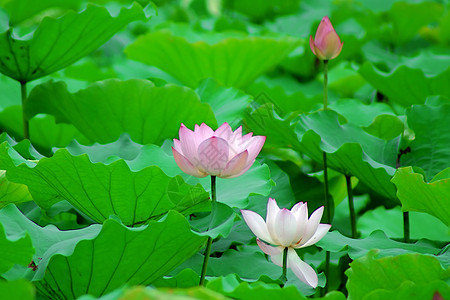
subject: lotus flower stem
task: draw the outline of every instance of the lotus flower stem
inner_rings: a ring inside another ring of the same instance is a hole
[[[213,239],[210,237],[208,237],[206,250],[205,251],[204,261],[203,262],[201,274],[199,285],[204,286],[207,267],[211,250],[212,243]],[[211,176],[211,201],[212,199],[211,207],[210,228],[213,221],[214,215],[215,217],[216,203],[216,176]]]
[[[404,234],[404,241],[405,243],[409,243],[410,241],[410,225],[409,216],[409,212],[403,212],[403,216]]]
[[[29,139],[29,122],[26,117],[25,114],[25,104],[27,100],[27,95],[26,82],[21,82],[23,81],[20,82],[21,88],[21,95],[22,109],[23,129],[24,139]]]
[[[285,247],[283,251],[283,259],[282,274],[280,278],[279,278],[283,283],[281,287],[285,286],[284,285],[287,281],[287,263],[288,249],[290,248],[286,247]]]
[[[351,176],[349,175],[345,175],[347,188],[348,201],[349,205],[350,216],[351,226],[351,230],[352,234],[351,237],[355,239],[357,238],[357,237],[356,216],[354,207],[353,196],[351,181]]]
[[[329,192],[328,185],[327,159],[327,153],[323,150],[323,158],[324,180],[324,193],[325,199],[326,221],[327,223],[331,224],[331,208],[328,193]],[[328,60],[324,60],[324,87],[323,100],[324,110],[328,110],[327,102],[328,98],[328,92],[327,88],[328,82]],[[329,277],[330,253],[326,250],[325,271],[325,275],[328,280]],[[323,290],[325,295],[328,290],[328,284],[326,284]]]
[[[324,76],[324,90],[323,105],[323,109],[326,110],[328,109],[327,103],[328,97],[327,84],[328,86],[328,60],[324,60],[324,72],[323,70]]]

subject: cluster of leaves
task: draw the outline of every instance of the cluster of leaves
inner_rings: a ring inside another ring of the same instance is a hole
[[[0,0],[0,239],[0,294],[6,299],[304,299],[311,295],[329,300],[360,299],[445,299],[450,297],[450,232],[450,87],[450,4],[446,1],[343,1],[289,0],[285,1],[247,0],[159,0],[145,7],[147,1],[79,0]],[[323,204],[322,152],[327,152],[333,215],[332,230],[318,245],[297,252],[319,272],[319,287],[328,286],[329,294],[301,283],[288,271],[288,285],[280,289],[281,269],[266,259],[240,216],[239,209],[250,209],[264,215],[268,196],[276,198],[280,206],[289,208],[298,201],[307,201],[310,212]],[[248,172],[238,178],[218,180],[218,212],[209,228],[209,180],[184,175],[173,160],[170,147],[182,122],[189,128],[204,122],[214,128],[224,122],[268,138],[259,159]],[[341,55],[329,63],[329,111],[322,111],[322,66],[312,54],[307,41],[324,15],[329,15],[344,45]],[[351,178],[357,214],[358,239],[350,238],[346,178]],[[207,236],[215,238],[205,287],[197,287]],[[411,243],[403,243],[402,212],[410,211]],[[325,250],[331,253],[330,271],[325,279]]]

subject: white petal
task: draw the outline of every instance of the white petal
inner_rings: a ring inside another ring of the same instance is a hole
[[[295,239],[296,229],[296,219],[294,215],[287,209],[283,208],[277,215],[275,219],[274,230],[275,228],[275,235],[279,242],[281,246],[289,247],[291,245],[296,243]]]
[[[268,231],[270,235],[275,242],[275,244],[279,244],[279,241],[276,235],[275,228],[275,220],[277,216],[280,211],[280,209],[277,204],[275,199],[269,198],[267,206],[266,222]]]
[[[314,288],[316,288],[318,284],[318,277],[316,273],[312,267],[300,259],[294,249],[290,248],[288,250],[288,266],[301,281],[309,285]]]
[[[269,255],[273,263],[281,267],[282,267],[282,261],[283,251],[285,247],[280,246],[276,247],[271,246],[261,241],[257,238],[257,243],[258,245],[264,253]]]
[[[323,238],[328,232],[331,227],[331,225],[329,224],[319,224],[319,225],[314,235],[308,240],[302,241],[304,243],[300,243],[300,245],[295,247],[296,248],[301,248],[309,246],[314,244]]]
[[[273,240],[272,240],[268,231],[267,228],[266,224],[261,216],[254,212],[249,210],[241,210],[241,213],[245,221],[250,229],[256,237],[271,244],[274,244]]]
[[[295,243],[298,243],[299,241],[303,241],[303,237],[306,231],[308,219],[308,214],[307,203],[300,203],[302,202],[298,203],[293,207],[291,211],[294,215],[296,219],[296,226]]]
[[[312,213],[307,223],[306,230],[303,236],[302,241],[307,241],[314,235],[317,230],[319,224],[324,210],[324,206],[320,207]]]

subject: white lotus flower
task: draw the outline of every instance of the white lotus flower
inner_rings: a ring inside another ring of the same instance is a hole
[[[314,244],[324,237],[332,225],[320,223],[324,208],[323,206],[314,211],[308,220],[308,214],[307,203],[299,202],[290,210],[284,208],[280,209],[276,203],[275,199],[269,198],[267,209],[266,221],[259,215],[253,211],[245,210],[240,210],[243,216],[245,221],[251,230],[257,237],[257,242],[262,251],[270,256],[272,262],[281,267],[283,259],[283,250],[288,247],[287,265],[301,281],[315,288],[318,284],[318,278],[316,273],[312,267],[300,259],[294,249],[310,246]]]

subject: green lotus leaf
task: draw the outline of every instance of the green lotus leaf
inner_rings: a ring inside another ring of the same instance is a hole
[[[26,20],[35,15],[47,11],[45,10],[53,9],[57,8],[66,10],[69,9],[78,9],[82,1],[77,0],[73,1],[55,0],[46,0],[35,2],[32,0],[3,0],[0,2],[3,9],[8,13],[10,26],[14,26]]]
[[[399,206],[391,209],[387,209],[381,206],[373,210],[368,211],[358,218],[357,228],[361,233],[362,237],[367,237],[375,230],[382,230],[389,238],[402,239],[404,235],[402,220],[402,212]],[[429,214],[411,211],[409,214],[410,222],[410,238],[416,240],[425,238],[436,241],[446,242],[450,239],[448,227],[445,225],[438,219]]]
[[[177,136],[181,122],[191,128],[203,122],[213,127],[217,127],[217,123],[209,104],[201,103],[196,93],[192,89],[171,85],[157,87],[149,81],[136,79],[124,81],[113,79],[97,83],[75,93],[70,93],[63,82],[50,82],[37,86],[30,94],[25,110],[29,119],[37,113],[47,113],[55,116],[56,122],[73,124],[78,130],[90,140],[105,144],[115,141],[126,131],[136,143],[147,144],[152,143],[159,144],[166,139]]]
[[[346,118],[348,122],[352,123],[359,126],[368,126],[372,124],[377,116],[382,115],[390,115],[395,116],[394,112],[390,106],[384,103],[373,102],[369,104],[365,104],[361,101],[354,99],[339,99],[338,101],[329,105],[329,107],[338,113]]]
[[[11,234],[13,233],[8,234],[5,230],[2,219],[0,222],[0,247],[2,250],[2,254],[0,257],[0,275],[6,272],[10,269],[16,264],[27,265],[31,262],[35,249],[33,248],[32,241],[29,234],[25,233],[21,234],[17,233]]]
[[[406,66],[400,66],[392,72],[387,74],[378,70],[370,63],[365,62],[359,70],[360,74],[373,86],[388,98],[388,100],[399,104],[403,106],[407,106],[415,104],[424,104],[426,99],[430,95],[442,95],[450,98],[450,91],[446,88],[450,83],[450,68],[438,75],[431,77],[427,77],[421,69],[413,69]]]
[[[90,53],[103,44],[130,22],[140,20],[146,20],[142,7],[138,3],[127,9],[123,8],[117,17],[112,17],[106,9],[102,7],[91,5],[81,13],[69,12],[62,17],[57,19],[49,17],[44,18],[34,33],[32,38],[28,40],[17,39],[13,37],[10,29],[0,35],[0,72],[21,82],[27,82],[57,71],[73,63],[82,57]]]
[[[219,41],[215,40],[209,43],[203,41],[208,37],[197,38],[193,42],[184,37],[194,34],[190,32],[182,32],[183,36],[177,36],[167,29],[163,29],[143,35],[125,49],[126,55],[130,58],[157,67],[173,76],[187,86],[196,88],[203,79],[213,78],[222,84],[239,88],[245,87],[258,77],[281,62],[301,41],[291,37],[282,37],[278,38],[268,37],[227,37]]]
[[[25,202],[32,201],[32,197],[28,190],[28,188],[26,185],[14,183],[8,181],[5,175],[6,171],[0,169],[0,209],[7,205],[11,203],[17,204]]]
[[[429,1],[423,1],[425,2],[417,3],[397,2],[393,4],[389,12],[393,28],[393,42],[397,45],[401,45],[407,42],[417,35],[420,29],[426,25],[437,21],[442,14],[444,9],[442,4]]]
[[[0,293],[5,299],[12,300],[34,300],[36,299],[35,295],[36,293],[35,289],[32,283],[23,279],[13,281],[0,281]]]
[[[41,227],[37,225],[20,212],[17,207],[11,204],[0,210],[0,219],[8,235],[19,236],[29,236],[35,249],[35,253],[32,258],[36,266],[36,271],[24,266],[20,268],[13,269],[1,276],[9,280],[14,280],[25,277],[35,280],[40,280],[44,274],[48,260],[51,256],[57,253],[71,253],[78,242],[84,239],[92,239],[96,237],[101,229],[101,225],[95,224],[88,227],[76,230],[61,231],[53,225],[49,225],[45,227]],[[27,263],[31,263],[31,257]]]
[[[337,113],[333,111],[320,111],[309,115],[301,115],[298,120],[295,130],[300,141],[297,147],[298,150],[306,154],[316,161],[322,163],[324,150],[327,154],[328,167],[345,174],[349,174],[358,177],[358,179],[379,194],[391,199],[396,199],[396,191],[394,186],[390,181],[391,177],[395,171],[395,162],[397,155],[398,139],[386,141],[368,134],[362,129],[354,125],[349,123],[342,125],[339,122]]]
[[[54,117],[50,115],[37,115],[29,121],[30,135],[33,145],[43,153],[50,154],[52,147],[65,147],[74,139],[85,142],[85,143],[89,142],[73,125],[61,123],[57,124]],[[21,106],[11,106],[0,112],[0,126],[5,132],[19,140],[23,139],[23,128],[22,111]]]
[[[126,283],[130,285],[142,284],[147,285],[171,271],[188,258],[198,251],[207,238],[193,234],[186,219],[176,212],[171,211],[164,220],[158,222],[152,221],[147,225],[136,230],[128,228],[112,219],[106,220],[97,236],[93,239],[79,241],[71,252],[66,251],[52,255],[48,260],[46,269],[37,270],[42,274],[35,274],[43,276],[43,280],[36,282],[39,292],[47,296],[69,297],[74,299],[84,294],[88,294],[99,297],[120,287]]]
[[[94,221],[101,223],[112,215],[118,215],[125,225],[135,225],[144,223],[150,219],[159,218],[170,210],[177,210],[187,215],[196,211],[204,211],[208,209],[209,203],[209,196],[199,184],[193,186],[188,184],[180,177],[168,177],[158,166],[150,166],[137,172],[131,171],[123,159],[108,165],[98,163],[92,164],[87,155],[73,156],[65,149],[60,149],[50,158],[43,158],[36,163],[20,159],[20,155],[4,143],[0,147],[0,165],[7,170],[7,178],[14,182],[26,184],[35,201],[42,207],[47,209],[57,202],[63,200],[67,200],[73,205]],[[11,157],[16,157],[17,165]]]
[[[437,255],[441,250],[438,246],[425,240],[420,240],[415,243],[404,243],[395,241],[388,238],[384,232],[378,230],[373,232],[367,237],[363,239],[352,239],[344,236],[337,231],[333,231],[329,233],[321,240],[316,244],[327,251],[336,252],[346,251],[352,259],[357,259],[365,255],[373,249],[378,249],[380,257],[401,255],[407,253],[415,253],[436,255],[436,257],[442,264],[448,267],[449,263],[448,258],[448,254]]]
[[[227,88],[219,84],[213,79],[209,78],[202,82],[196,90],[202,102],[207,103],[213,108],[218,125],[227,122],[233,127],[237,127],[243,117],[248,105],[251,100],[251,96],[248,95],[235,88]]]
[[[450,199],[450,178],[448,177],[437,180],[426,183],[422,174],[415,173],[412,167],[405,167],[403,168],[399,168],[392,179],[392,181],[396,186],[398,199],[402,202],[403,211],[414,211],[425,212],[434,216],[441,220],[445,225],[450,226],[450,208],[448,204],[448,199]],[[448,175],[450,172],[443,170]]]
[[[450,269],[443,269],[438,260],[433,256],[418,254],[407,254],[378,258],[377,255],[377,250],[373,250],[365,256],[353,261],[349,266],[352,267],[345,272],[349,279],[346,286],[351,299],[366,299],[365,296],[370,293],[377,290],[395,291],[408,281],[417,286],[424,286],[440,280],[447,280],[450,275]]]
[[[279,85],[272,86],[268,83],[264,81],[258,81],[247,87],[246,91],[254,96],[254,101],[261,105],[268,103],[272,103],[276,112],[281,115],[284,116],[289,113],[298,111],[301,112],[309,112],[319,103],[321,103],[321,99],[314,97],[307,98],[302,91],[291,92],[286,90],[286,88]]]
[[[381,139],[386,140],[390,140],[395,138],[402,134],[404,130],[404,124],[400,119],[395,116],[391,115],[377,115],[373,121],[373,123],[368,126],[363,128],[366,132]]]
[[[440,281],[435,281],[424,284],[416,284],[410,281],[404,281],[398,288],[394,290],[378,289],[371,292],[362,299],[365,300],[382,300],[386,299],[399,300],[408,299],[412,300],[433,299],[440,299],[435,295],[440,295],[442,300],[450,294],[450,289],[449,285],[445,281],[439,280]]]
[[[450,117],[450,104],[437,106],[419,105],[415,105],[406,111],[408,127],[414,131],[414,139],[409,146],[409,151],[401,156],[400,160],[401,166],[414,166],[419,167],[425,171],[427,182],[445,168],[449,166],[450,160],[450,132],[445,124],[448,124]]]
[[[254,299],[262,299],[267,300],[280,298],[281,299],[291,300],[298,299],[304,300],[309,299],[301,293],[295,286],[287,286],[281,289],[278,284],[272,283],[266,283],[261,281],[252,283],[246,282],[242,280],[235,274],[231,274],[223,277],[219,277],[208,282],[207,288],[217,291],[235,299],[249,300]],[[316,299],[329,300],[345,300],[345,297],[341,292],[334,291],[327,294],[323,297],[322,297]]]

